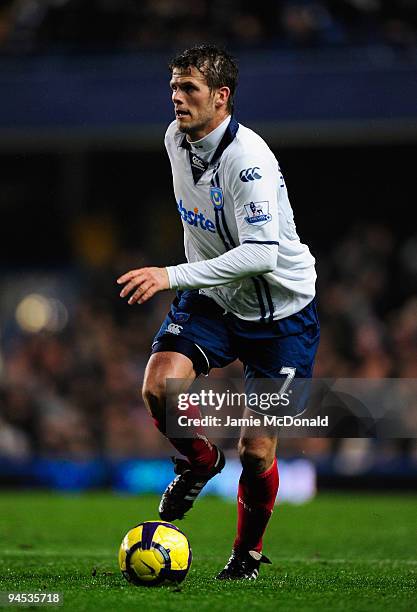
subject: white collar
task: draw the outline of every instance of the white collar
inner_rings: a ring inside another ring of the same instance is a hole
[[[223,122],[208,134],[199,140],[192,142],[188,142],[191,146],[192,150],[198,154],[205,153],[209,153],[217,148],[224,134],[231,119],[230,115],[225,118]]]

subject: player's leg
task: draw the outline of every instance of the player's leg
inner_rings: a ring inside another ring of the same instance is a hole
[[[179,451],[181,455],[185,456],[195,472],[207,473],[211,470],[217,459],[218,454],[215,448],[203,434],[201,430],[196,433],[195,437],[180,438],[172,436],[167,428],[167,415],[169,410],[175,410],[175,405],[170,407],[166,387],[166,379],[176,379],[178,384],[178,393],[186,392],[197,376],[193,362],[190,358],[183,354],[172,351],[164,351],[152,354],[146,367],[142,392],[143,399],[157,427],[170,441],[173,446]],[[197,406],[190,405],[183,414],[190,417],[199,417],[199,411]]]
[[[177,379],[178,383],[178,393],[185,392],[192,383],[196,376],[195,365],[191,359],[185,355],[174,351],[161,351],[151,355],[146,369],[142,393],[146,405],[153,418],[158,429],[168,438],[171,443],[186,459],[174,459],[176,477],[168,486],[162,496],[159,506],[160,517],[164,520],[169,521],[183,518],[184,514],[191,508],[198,495],[210,479],[221,471],[224,466],[224,456],[221,450],[211,444],[202,431],[196,432],[192,436],[185,438],[180,438],[170,435],[167,422],[167,411],[175,409],[175,405],[170,405],[170,399],[167,395],[166,384],[166,378]],[[192,417],[198,416],[198,407],[189,405],[188,412],[182,413]]]
[[[246,551],[253,550],[262,553],[262,538],[273,510],[278,491],[279,479],[276,456],[277,439],[275,435],[259,437],[242,437],[239,442],[239,454],[242,466],[242,473],[239,481],[238,496],[238,518],[237,533],[233,549]]]
[[[246,435],[244,431],[239,443],[239,452],[242,468],[238,489],[238,511],[237,532],[233,547],[232,554],[224,569],[218,574],[217,579],[257,579],[260,563],[269,563],[268,559],[262,553],[262,539],[274,507],[279,485],[279,479],[276,455],[277,438],[274,434],[257,436]]]
[[[233,333],[240,340],[239,357],[245,364],[245,375],[247,392],[263,393],[264,389],[263,379],[269,379],[268,389],[270,393],[277,379],[278,392],[289,371],[302,380],[311,378],[319,340],[319,324],[314,300],[301,311],[285,319],[266,325],[255,325],[244,321],[234,320]],[[257,572],[248,575],[245,569],[245,565],[252,567],[249,551],[254,550],[258,558],[256,570],[263,559],[260,554],[262,543],[262,536],[265,531],[271,515],[278,489],[279,480],[277,464],[275,457],[276,443],[276,432],[271,432],[266,436],[260,431],[257,437],[253,431],[251,436],[244,435],[240,444],[240,452],[242,460],[242,472],[239,485],[238,506],[238,530],[230,562],[235,558],[230,572],[227,565],[218,578],[256,578]],[[303,411],[305,407],[300,401],[300,405],[293,405],[292,409],[299,413]],[[305,393],[300,395],[303,402]],[[256,516],[256,521],[251,520]]]
[[[167,397],[166,378],[177,379],[176,394],[185,392],[197,376],[208,373],[211,367],[223,367],[236,358],[229,346],[228,333],[223,320],[223,311],[212,300],[196,291],[187,291],[177,296],[153,343],[152,354],[146,370],[143,391],[143,396],[157,426],[187,460],[179,459],[174,460],[177,477],[169,484],[162,497],[159,509],[161,518],[170,521],[180,518],[191,508],[195,499],[209,480],[223,469],[225,461],[224,456],[220,449],[210,443],[201,429],[187,430],[187,438],[180,438],[175,434],[170,434],[166,417],[168,411],[179,409],[172,398]],[[187,412],[181,414],[192,417],[200,416],[198,407],[190,405]]]
[[[146,406],[159,430],[166,436],[166,407],[167,398],[166,379],[169,378],[178,380],[181,386],[180,392],[186,391],[192,383],[196,377],[193,363],[190,358],[183,354],[172,351],[153,353],[150,357],[147,365],[145,371],[142,390],[142,396]]]

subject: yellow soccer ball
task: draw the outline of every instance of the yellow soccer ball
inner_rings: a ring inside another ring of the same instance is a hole
[[[158,521],[146,521],[138,525],[129,531],[123,539],[119,551],[119,566],[124,577],[130,582],[136,585],[152,586],[170,582],[179,583],[183,581],[189,570],[192,559],[192,552],[187,537],[174,524]]]

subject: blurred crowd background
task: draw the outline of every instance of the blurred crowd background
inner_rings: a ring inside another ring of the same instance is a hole
[[[0,4],[0,48],[4,52],[20,53],[53,51],[102,50],[122,50],[155,49],[191,45],[207,39],[217,43],[232,45],[237,48],[263,48],[272,46],[281,48],[383,44],[405,49],[416,44],[417,36],[416,1],[412,0],[270,0],[257,3],[246,0],[156,0],[92,0],[88,2],[81,0],[3,0]]]
[[[4,238],[0,247],[0,482],[17,483],[16,463],[38,459],[84,461],[167,457],[172,452],[147,415],[139,391],[152,340],[168,308],[173,294],[161,294],[143,306],[130,307],[118,297],[117,276],[132,267],[183,262],[181,227],[172,193],[170,170],[163,148],[164,123],[146,141],[109,140],[97,147],[67,148],[71,128],[62,129],[44,149],[12,136],[0,119],[1,134],[8,136],[0,147],[0,211]],[[342,132],[326,147],[298,136],[299,147],[280,139],[275,130],[272,144],[286,178],[299,232],[317,259],[319,309],[322,337],[315,373],[317,377],[417,378],[417,235],[412,211],[417,195],[414,166],[417,147],[417,133],[389,130],[367,145],[345,140]],[[0,5],[0,53],[6,57],[5,69],[11,70],[9,60],[30,54],[84,54],[108,53],[165,53],[202,40],[228,44],[236,54],[249,52],[267,63],[270,46],[289,54],[338,46],[353,50],[358,45],[395,47],[416,58],[417,0],[297,0],[255,3],[242,1],[108,0],[1,0]],[[417,471],[417,445],[415,440],[304,439],[282,441],[281,454],[285,457],[308,457],[315,465],[324,484],[374,482],[415,484]],[[241,365],[236,363],[224,372],[213,372],[214,376],[241,376]],[[264,123],[265,137],[275,124],[270,117]],[[92,121],[86,116],[80,130],[88,130]],[[170,101],[167,87],[166,107],[169,122]]]

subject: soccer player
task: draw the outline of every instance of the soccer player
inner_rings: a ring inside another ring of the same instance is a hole
[[[196,377],[241,359],[247,383],[258,378],[286,378],[290,371],[299,378],[310,378],[320,336],[315,303],[315,261],[308,248],[298,238],[284,180],[276,158],[266,144],[257,134],[237,122],[233,114],[233,100],[237,83],[238,68],[232,58],[225,52],[212,45],[202,45],[186,50],[172,60],[170,85],[176,120],[167,129],[165,143],[172,169],[175,196],[184,231],[186,263],[165,268],[147,267],[129,271],[117,280],[123,286],[121,297],[129,296],[128,304],[144,303],[158,291],[175,288],[178,294],[154,341],[143,384],[143,398],[159,429],[166,434],[166,378],[184,379],[190,385]],[[238,491],[238,525],[231,557],[217,579],[256,579],[261,562],[270,562],[262,553],[262,538],[273,509],[279,483],[275,435],[252,437],[243,434],[238,444],[242,468]],[[165,489],[159,508],[161,519],[169,521],[183,518],[207,482],[223,469],[225,462],[223,453],[202,434],[189,439],[169,438],[174,447],[187,459],[175,459],[176,478]]]

